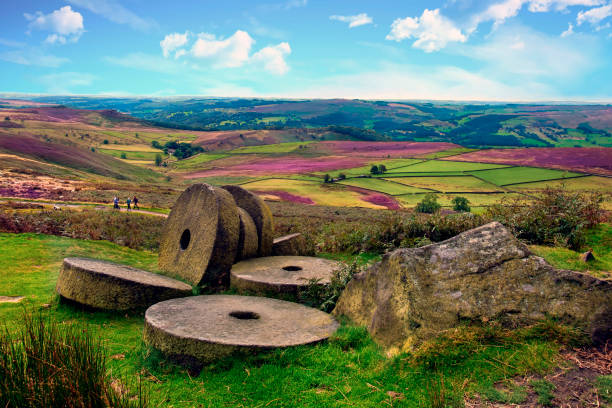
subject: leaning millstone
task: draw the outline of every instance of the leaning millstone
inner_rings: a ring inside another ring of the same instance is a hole
[[[301,233],[295,233],[273,239],[272,254],[275,256],[296,256],[305,255],[307,251],[306,248],[306,243],[304,238]]]
[[[251,258],[257,255],[258,247],[258,236],[257,229],[254,222],[248,213],[243,208],[238,208],[238,212],[240,219],[240,229],[237,254],[236,260],[243,260]]]
[[[330,315],[318,310],[294,303],[273,299],[258,297],[223,295],[209,295],[170,300],[153,305],[145,312],[144,338],[146,342],[169,356],[182,360],[195,359],[205,364],[236,352],[254,352],[273,348],[294,346],[318,342],[328,338],[336,331],[339,325]]]
[[[215,285],[227,274],[235,258],[237,250],[240,224],[237,207],[231,195],[225,190],[205,184],[194,184],[186,189],[179,197],[166,221],[162,234],[159,253],[159,265],[162,270],[178,276],[196,285],[200,285],[204,283]]]
[[[107,310],[123,311],[135,309],[144,309],[158,302],[179,297],[189,296],[192,292],[191,286],[174,279],[128,266],[95,259],[81,258],[65,258],[58,279],[56,289],[62,297],[90,307]]]
[[[499,223],[494,222],[463,233],[444,242],[413,249],[399,249],[384,256],[382,262],[374,265],[368,270],[354,276],[341,295],[333,314],[347,316],[357,324],[366,326],[375,339],[386,347],[397,350],[410,349],[415,345],[465,321],[487,321],[496,319],[511,325],[529,324],[549,316],[586,329],[596,343],[604,342],[612,337],[612,282],[569,270],[559,270],[552,267],[541,258],[534,255]]]
[[[329,284],[333,273],[341,268],[341,263],[334,261],[320,258],[296,256],[275,256],[271,257],[256,258],[240,262],[233,266],[231,272],[231,286],[241,291],[248,291],[266,294],[279,293],[296,293],[314,283],[321,285]]]
[[[231,193],[238,206],[246,210],[253,220],[257,228],[259,241],[258,256],[269,256],[272,250],[273,234],[273,217],[271,211],[267,205],[260,197],[237,185],[227,185],[222,187]]]

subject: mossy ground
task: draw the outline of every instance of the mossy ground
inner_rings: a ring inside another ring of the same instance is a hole
[[[497,328],[464,328],[446,335],[426,346],[416,353],[389,357],[374,343],[365,330],[344,323],[336,336],[329,341],[317,345],[272,351],[258,355],[227,358],[204,368],[199,375],[191,375],[184,369],[174,365],[142,343],[143,314],[118,314],[84,311],[59,302],[54,289],[61,261],[65,256],[89,256],[120,262],[153,271],[157,268],[157,255],[151,252],[133,250],[103,241],[87,241],[35,234],[0,234],[0,295],[13,296],[22,295],[27,298],[19,304],[0,303],[0,317],[10,330],[21,324],[21,317],[24,311],[42,312],[61,322],[85,324],[103,340],[110,358],[111,377],[134,377],[142,376],[149,391],[152,406],[203,407],[300,407],[342,406],[377,407],[385,405],[403,407],[428,407],[442,399],[446,406],[463,406],[463,396],[478,393],[485,396],[498,381],[529,373],[544,374],[559,364],[559,350],[563,342],[552,336],[534,335],[527,331],[507,331]],[[603,378],[600,382],[602,389],[608,387],[609,379]]]

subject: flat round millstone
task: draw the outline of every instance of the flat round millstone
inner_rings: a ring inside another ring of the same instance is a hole
[[[324,340],[331,336],[337,329],[339,325],[334,318],[324,312],[295,303],[260,297],[225,295],[209,295],[177,299],[161,302],[150,307],[145,314],[144,338],[146,342],[168,355],[178,357],[190,357],[206,363],[239,351],[251,351],[308,344]]]
[[[243,209],[239,207],[238,212],[240,220],[240,229],[237,254],[236,259],[237,261],[251,258],[257,255],[259,239],[256,226],[250,215]]]
[[[333,273],[342,266],[339,262],[320,258],[296,256],[275,256],[271,257],[256,258],[239,262],[232,267],[231,274],[231,286],[239,290],[244,290],[262,293],[296,293],[301,289],[305,288],[315,279],[319,285],[329,284]]]
[[[159,254],[159,264],[161,269],[176,275],[196,285],[204,283],[215,284],[227,274],[235,258],[237,249],[240,224],[237,207],[231,195],[225,190],[204,183],[191,185],[180,195],[172,209],[162,231]]]
[[[227,185],[222,187],[232,195],[238,206],[246,210],[253,220],[257,228],[259,241],[258,256],[267,256],[271,255],[273,238],[273,217],[271,211],[265,202],[257,195],[237,185]]]
[[[100,309],[122,311],[136,309],[144,309],[158,302],[179,297],[191,296],[192,288],[187,284],[171,278],[124,265],[117,264],[101,260],[82,258],[65,258],[57,281],[56,290],[63,297],[81,304]]]
[[[295,233],[276,238],[273,240],[272,251],[272,256],[295,256],[306,255],[306,242],[304,236],[300,233]]]

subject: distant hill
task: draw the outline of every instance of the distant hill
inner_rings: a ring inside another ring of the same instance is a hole
[[[349,140],[378,140],[451,142],[471,147],[581,147],[612,146],[612,105],[498,104],[480,104],[404,102],[350,100],[280,100],[213,98],[184,99],[59,97],[47,96],[32,99],[41,103],[54,103],[82,109],[115,109],[147,121],[151,124],[181,129],[226,131],[233,130],[256,130],[319,129],[339,133]]]

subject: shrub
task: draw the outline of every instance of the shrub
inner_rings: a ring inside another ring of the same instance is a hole
[[[518,198],[506,201],[490,207],[487,212],[489,217],[500,222],[510,229],[514,235],[531,243],[567,247],[578,251],[584,244],[586,230],[595,226],[603,220],[605,214],[601,208],[604,196],[600,193],[584,193],[548,188],[538,196],[527,199]]]
[[[0,405],[4,407],[142,407],[147,405],[147,400],[139,388],[139,399],[131,402],[129,393],[118,391],[111,384],[111,378],[107,377],[106,353],[99,340],[95,340],[93,336],[86,330],[50,322],[39,316],[35,318],[25,314],[23,328],[13,335],[6,329],[0,336]]]
[[[126,153],[121,153],[120,156],[121,159],[127,159],[127,157]]]
[[[109,143],[108,139],[104,139],[103,142],[103,144],[108,145]]]
[[[370,170],[370,173],[375,175],[380,174],[380,171],[378,166],[377,165],[373,165]]]
[[[442,207],[437,201],[437,196],[433,193],[429,193],[425,195],[422,201],[418,203],[416,207],[416,211],[420,213],[426,213],[431,214],[436,212]]]
[[[162,162],[162,158],[161,154],[157,153],[155,156],[155,165],[157,166],[161,166]]]
[[[346,175],[344,173],[340,173],[338,176],[338,180],[342,180],[346,179]]]
[[[329,174],[325,174],[324,177],[324,182],[326,183],[330,182],[330,178],[331,179]]]
[[[326,312],[331,312],[334,308],[340,295],[348,283],[354,275],[362,270],[355,261],[351,264],[345,265],[340,269],[334,272],[328,285],[320,285],[318,279],[313,279],[309,281],[309,285],[298,296],[300,302],[312,307],[316,307]]]
[[[452,201],[453,205],[453,209],[454,211],[463,212],[470,212],[469,200],[465,197],[457,196]]]

